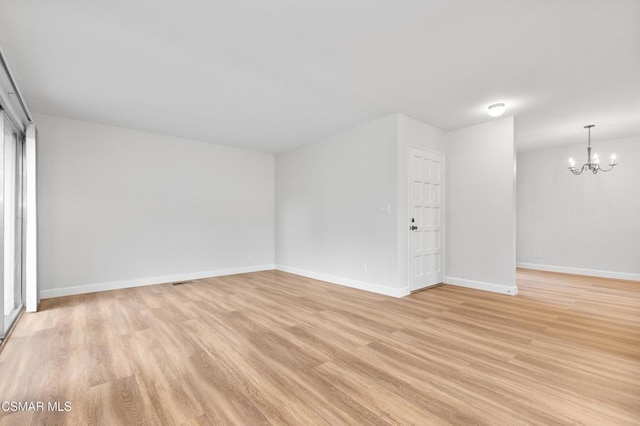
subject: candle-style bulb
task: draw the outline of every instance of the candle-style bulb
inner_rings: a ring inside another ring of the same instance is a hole
[[[573,158],[571,157],[570,156],[569,161],[570,166],[572,169],[575,165],[575,162]]]
[[[599,160],[598,154],[596,152],[594,155],[594,164],[599,164],[600,161]]]
[[[617,164],[616,160],[617,158],[615,153],[611,155],[611,165],[613,165]]]

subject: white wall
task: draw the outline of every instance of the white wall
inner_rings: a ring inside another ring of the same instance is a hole
[[[518,292],[515,281],[515,178],[514,123],[513,116],[498,120],[445,133],[445,142],[447,149],[447,221],[446,225],[447,253],[447,283],[485,289],[510,294]]]
[[[274,155],[90,123],[37,115],[38,137],[39,278],[42,297],[46,297],[223,273],[272,267],[274,260]]]
[[[515,280],[515,170],[513,118],[508,118],[447,133],[402,114],[395,114],[321,141],[276,156],[276,264],[279,269],[336,283],[397,296],[408,294],[408,146],[415,146],[444,153],[447,171],[446,230],[447,283],[510,294],[518,293]],[[380,213],[389,204],[390,214]],[[362,271],[363,264],[368,268],[366,273]]]
[[[447,281],[453,284],[475,286],[494,291],[513,292],[515,288],[515,227],[513,165],[513,122],[511,118],[447,133],[401,114],[395,114],[279,155],[266,154],[164,136],[41,115],[36,116],[39,132],[38,191],[39,217],[39,274],[44,297],[271,268],[275,262],[280,269],[336,283],[396,296],[408,295],[407,150],[412,145],[447,154]]]
[[[398,114],[398,174],[397,178],[398,210],[398,282],[404,285],[409,285],[409,265],[409,222],[408,205],[409,201],[408,188],[409,165],[408,161],[409,155],[409,147],[417,147],[442,153],[446,153],[446,146],[444,142],[444,131],[402,114]],[[446,155],[445,157],[445,168],[446,166]]]
[[[589,171],[577,177],[567,171],[567,159],[572,156],[580,167],[586,160],[586,142],[582,144],[518,154],[517,207],[517,257],[519,266],[573,273],[640,280],[640,137],[605,142],[593,142],[593,152],[598,152],[604,164],[611,153],[616,153],[620,164],[611,172],[594,175]]]
[[[276,264],[281,269],[346,285],[399,296],[407,293],[406,283],[398,282],[397,189],[398,115],[394,114],[317,142],[277,155],[276,160]],[[380,212],[388,206],[390,213]],[[365,264],[367,272],[362,271]]]

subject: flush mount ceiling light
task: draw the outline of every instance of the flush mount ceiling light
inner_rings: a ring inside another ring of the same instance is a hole
[[[580,175],[583,171],[588,170],[595,174],[599,171],[606,172],[611,171],[616,164],[617,166],[616,155],[612,154],[610,158],[609,168],[605,169],[601,168],[599,158],[597,153],[594,153],[592,161],[591,150],[591,128],[595,127],[595,125],[587,125],[583,127],[589,130],[588,131],[587,163],[583,164],[582,167],[578,168],[575,167],[575,162],[573,158],[569,158],[569,165],[568,170],[572,172],[575,175]]]
[[[497,117],[502,115],[505,111],[506,107],[504,103],[497,103],[490,105],[488,108],[488,114],[493,117]]]

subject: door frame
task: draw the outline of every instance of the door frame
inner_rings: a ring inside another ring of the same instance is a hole
[[[432,149],[429,149],[414,145],[408,145],[406,154],[407,160],[407,174],[406,178],[407,192],[407,213],[405,231],[407,239],[407,250],[408,254],[407,259],[408,282],[407,284],[410,292],[415,292],[430,288],[445,283],[446,279],[446,223],[446,200],[447,186],[446,177],[447,175],[446,154]],[[441,224],[442,235],[441,242],[441,255],[442,283],[440,283],[415,289],[412,288],[413,281],[411,265],[412,267],[412,261],[411,240],[409,227],[411,226],[411,185],[412,181],[411,174],[411,149],[417,149],[426,152],[436,154],[442,156],[442,179]]]

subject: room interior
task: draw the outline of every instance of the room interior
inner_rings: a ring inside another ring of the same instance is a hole
[[[640,4],[631,0],[546,2],[403,2],[363,1],[307,3],[276,2],[95,3],[10,0],[0,4],[0,94],[2,149],[2,313],[0,357],[0,424],[638,424],[640,413],[640,133]]]

